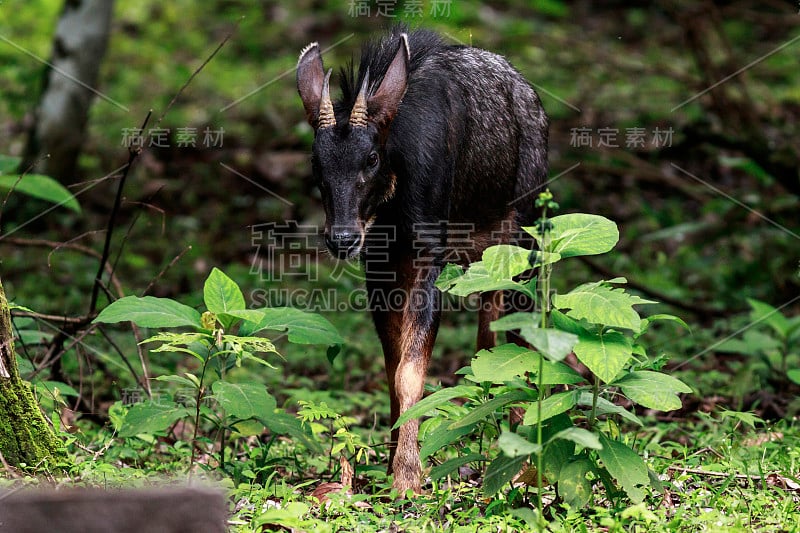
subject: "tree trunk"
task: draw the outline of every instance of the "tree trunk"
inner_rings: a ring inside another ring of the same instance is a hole
[[[96,88],[100,66],[107,47],[113,8],[113,0],[66,0],[64,9],[57,26],[50,65],[45,72],[43,92],[35,113],[35,122],[30,132],[20,172],[24,172],[33,165],[32,172],[52,176],[66,185],[78,181],[75,177],[77,159],[83,142],[89,109],[93,96],[98,95],[119,106],[101,93]]]
[[[37,404],[28,384],[20,378],[16,362],[9,306],[0,279],[0,453],[6,464],[16,467],[39,467],[46,463],[51,468],[63,463],[66,457],[61,443],[44,417]]]

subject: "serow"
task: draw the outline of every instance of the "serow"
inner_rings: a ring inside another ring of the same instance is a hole
[[[434,283],[446,262],[464,265],[479,259],[486,246],[508,242],[519,234],[519,227],[534,225],[534,192],[542,185],[547,174],[547,117],[533,87],[501,56],[474,47],[447,45],[435,32],[395,27],[381,38],[363,45],[357,73],[352,63],[340,71],[341,99],[332,102],[330,86],[331,69],[325,72],[319,45],[314,42],[301,51],[297,69],[297,85],[307,118],[315,132],[311,160],[313,177],[320,191],[326,217],[323,238],[331,254],[340,259],[359,257],[364,267],[370,311],[383,348],[390,395],[392,424],[422,397],[426,373],[440,322],[442,298]],[[413,419],[392,431],[389,464],[395,489],[421,492],[418,421]],[[481,295],[477,343],[478,349],[494,347],[496,339],[488,324],[508,308],[501,291]]]

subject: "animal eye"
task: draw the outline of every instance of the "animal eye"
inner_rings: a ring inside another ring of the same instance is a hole
[[[379,159],[378,153],[374,151],[369,154],[367,161],[367,163],[369,167],[374,167],[378,165]]]

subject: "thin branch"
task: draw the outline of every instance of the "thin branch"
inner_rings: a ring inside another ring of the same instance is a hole
[[[141,294],[141,296],[145,296],[155,285],[163,276],[166,272],[174,266],[186,253],[192,249],[191,244],[185,248],[176,256],[170,261],[170,263],[163,268],[156,277],[153,278],[148,285]]]
[[[744,480],[761,481],[766,478],[768,474],[763,475],[755,474],[736,474],[703,470],[694,468],[687,468],[671,465],[666,468],[670,470],[690,474],[700,475],[710,477],[719,477],[730,478],[732,477],[739,480]]]
[[[172,98],[163,112],[159,117],[155,124],[156,128],[160,125],[165,116],[183,92],[193,80],[216,55],[232,36],[237,31],[243,17],[236,22],[234,27],[223,39],[211,54],[207,58],[192,74],[189,78],[179,90]]]
[[[100,289],[102,284],[102,278],[110,252],[111,241],[122,197],[123,188],[132,165],[141,152],[141,147],[129,147],[129,158],[119,182],[115,199],[108,221],[105,240],[100,262],[93,286],[88,315],[90,316],[95,313]],[[147,113],[140,130],[144,130],[152,114],[152,110]]]
[[[60,248],[64,248],[76,251],[93,258],[100,259],[102,255],[95,250],[86,246],[74,243],[74,241],[93,232],[89,232],[65,242],[52,241],[44,239],[36,239],[16,238],[12,237],[1,239],[0,244],[8,244],[20,246],[27,246],[53,248],[48,255],[48,269],[51,265],[50,256]],[[119,280],[114,274],[109,265],[106,265],[106,271],[109,275],[110,281],[120,298],[124,293],[122,286]],[[88,315],[86,315],[87,322],[92,318]]]
[[[147,394],[149,399],[151,396],[149,388],[144,385],[130,362],[121,349],[102,327],[99,327],[98,330],[105,339],[115,350],[129,370],[138,386],[142,388]]]
[[[137,211],[134,216],[120,244],[115,258],[110,270],[112,274],[115,272],[118,264],[121,259],[124,248],[133,230],[141,215],[141,211]],[[148,197],[141,205],[156,208],[149,203],[155,196],[160,193],[163,187],[160,187]],[[162,214],[162,235],[164,230],[164,225],[163,210],[158,209]],[[140,340],[137,336],[137,347]]]
[[[111,437],[99,450],[95,451],[88,447],[82,444],[77,440],[73,441],[72,444],[81,450],[93,456],[92,461],[97,461],[115,442],[116,430],[114,430]]]
[[[26,317],[41,320],[46,320],[55,322],[59,322],[63,324],[85,324],[89,318],[88,316],[76,317],[72,317],[39,313],[35,312],[30,312],[18,310],[12,310],[11,314],[14,317]]]
[[[42,247],[53,248],[52,253],[61,248],[65,248],[77,251],[91,257],[99,259],[101,256],[97,251],[87,246],[73,243],[74,239],[64,242],[54,241],[43,239],[31,239],[23,238],[10,237],[0,240],[0,244],[10,244],[20,246]],[[48,258],[48,267],[50,266],[50,262]]]
[[[125,201],[126,204],[136,205],[140,205],[147,208],[152,210],[158,212],[161,218],[161,236],[163,236],[165,232],[166,218],[166,211],[158,206],[149,203],[151,199],[159,193],[163,188],[161,185],[158,189],[148,200],[144,202],[138,201]]]

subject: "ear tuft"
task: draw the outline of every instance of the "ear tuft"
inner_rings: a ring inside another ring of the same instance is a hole
[[[298,66],[303,60],[304,56],[308,53],[313,49],[319,47],[318,42],[312,42],[302,49],[300,53],[298,61]]]
[[[406,57],[410,60],[411,55],[410,51],[410,47],[408,41],[408,36],[405,32],[400,35],[402,45],[404,46],[406,53]],[[312,43],[315,44],[317,43]]]

